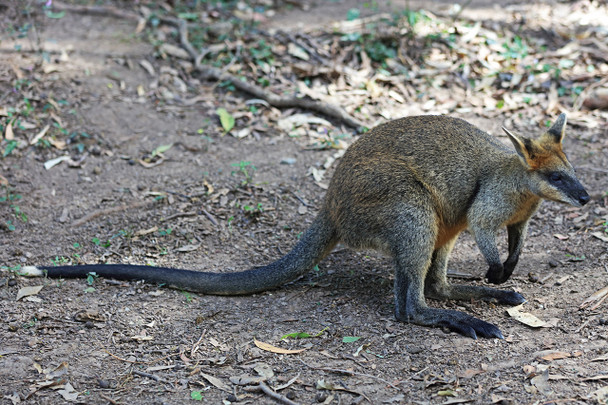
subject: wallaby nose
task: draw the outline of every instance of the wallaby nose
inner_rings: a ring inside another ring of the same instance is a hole
[[[589,202],[590,198],[590,197],[586,192],[585,194],[579,197],[579,201],[581,205],[584,205]]]

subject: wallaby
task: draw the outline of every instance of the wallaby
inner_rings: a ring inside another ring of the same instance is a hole
[[[451,285],[446,278],[448,257],[460,232],[468,228],[472,233],[489,266],[486,276],[489,282],[499,284],[508,280],[518,261],[530,218],[543,198],[580,207],[591,199],[577,178],[562,149],[562,140],[565,133],[566,117],[563,113],[548,131],[535,139],[513,134],[503,127],[515,149],[509,147],[464,120],[445,116],[420,116],[403,118],[383,124],[363,135],[349,147],[337,166],[322,206],[312,225],[288,254],[267,266],[234,273],[213,273],[137,265],[105,264],[66,266],[27,266],[22,270],[26,276],[83,277],[92,272],[104,277],[120,279],[141,279],[204,294],[233,295],[250,294],[274,288],[295,279],[311,269],[329,253],[339,241],[355,249],[375,249],[393,258],[396,266],[394,285],[395,311],[397,320],[428,326],[445,327],[470,337],[504,337],[496,326],[458,311],[429,308],[424,297],[436,299],[485,300],[512,305],[526,302],[519,293],[480,286]],[[502,264],[495,240],[497,231],[505,225],[508,233],[508,257]]]

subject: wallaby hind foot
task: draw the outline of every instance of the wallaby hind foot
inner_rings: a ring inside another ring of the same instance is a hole
[[[474,339],[478,337],[504,339],[503,334],[497,326],[456,310],[448,310],[432,308],[424,306],[412,311],[408,311],[404,314],[400,313],[396,313],[396,318],[401,321],[426,326],[442,327]]]

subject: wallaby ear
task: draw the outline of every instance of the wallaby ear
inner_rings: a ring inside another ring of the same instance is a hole
[[[521,137],[512,133],[504,127],[502,127],[503,131],[506,133],[513,144],[518,155],[528,164],[528,162],[531,158],[533,145],[531,140],[527,138]]]
[[[565,113],[560,114],[555,122],[547,132],[555,143],[561,143],[563,138],[565,135],[565,131],[567,119]]]

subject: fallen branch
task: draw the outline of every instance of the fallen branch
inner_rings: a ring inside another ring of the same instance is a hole
[[[291,400],[285,396],[276,392],[269,387],[269,386],[262,382],[260,382],[259,385],[259,389],[265,393],[266,395],[275,400],[281,403],[288,405],[297,405],[297,403]]]
[[[159,382],[167,384],[172,387],[174,386],[173,383],[165,379],[159,377],[155,375],[137,370],[131,370],[131,374],[134,374],[143,377],[151,379],[157,382]]]
[[[304,365],[312,369],[317,370],[330,372],[350,375],[353,376],[360,376],[375,379],[384,383],[390,386],[395,389],[400,390],[400,388],[386,380],[380,377],[375,376],[370,374],[362,373],[357,372],[343,369],[338,369],[323,367],[318,367],[312,366],[308,364],[301,360],[300,360]]]
[[[139,208],[157,202],[144,201],[146,202],[139,202],[128,205],[123,205],[104,209],[93,212],[73,222],[70,226],[72,227],[76,227],[80,226],[89,221],[97,217],[106,215],[135,208]]]
[[[64,11],[81,14],[128,19],[137,21],[141,18],[138,14],[127,11],[125,11],[113,6],[91,6],[83,5],[65,4],[57,1],[53,1],[52,8],[55,11]]]
[[[229,81],[237,89],[252,95],[257,98],[264,100],[274,107],[281,108],[300,108],[317,112],[337,119],[343,122],[350,127],[357,128],[365,127],[364,123],[353,117],[340,107],[321,101],[308,98],[300,98],[295,96],[287,97],[283,97],[267,91],[256,85],[242,80],[238,77],[228,73],[221,69],[200,63],[206,52],[199,54],[188,40],[187,22],[185,20],[165,17],[161,19],[162,22],[178,28],[180,45],[187,52],[194,63],[195,70],[199,72],[203,79],[207,80],[222,81]]]

